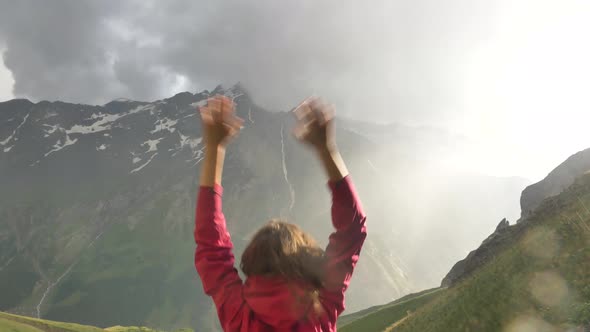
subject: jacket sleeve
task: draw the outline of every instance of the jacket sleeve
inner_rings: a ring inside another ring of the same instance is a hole
[[[225,218],[222,209],[222,200],[223,188],[217,184],[212,187],[201,186],[199,190],[196,209],[194,236],[196,244],[195,261],[196,270],[200,276],[204,292],[213,298],[221,325],[225,331],[234,331],[239,329],[244,303],[242,295],[242,282],[234,265],[233,245],[229,233],[226,228]]]
[[[347,176],[340,181],[328,183],[332,196],[332,206],[331,210],[332,220],[335,231],[330,235],[328,244],[325,252],[326,258],[324,281],[324,288],[321,292],[321,298],[330,318],[334,320],[345,310],[345,299],[344,294],[348,287],[355,266],[358,260],[362,246],[366,237],[366,217],[350,176]]]

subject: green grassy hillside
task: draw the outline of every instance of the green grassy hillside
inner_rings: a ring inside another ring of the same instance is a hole
[[[0,312],[0,332],[165,332],[144,327],[127,327],[117,326],[104,329],[96,327],[69,323],[65,323],[47,320],[37,319],[28,317],[9,314]],[[187,329],[182,329],[174,332],[193,332],[193,330]]]
[[[43,331],[32,326],[21,323],[14,321],[1,318],[0,319],[0,331],[7,332],[41,332]]]
[[[21,332],[38,331],[65,332],[104,332],[104,330],[99,328],[88,326],[70,323],[55,322],[53,321],[38,319],[28,317],[9,314],[0,312],[0,331],[4,332],[7,331]]]
[[[338,323],[338,331],[342,332],[363,331],[380,331],[384,330],[399,320],[403,319],[422,306],[441,295],[445,290],[440,288],[409,295],[399,299],[389,304],[374,307],[348,315],[341,317]]]
[[[509,246],[500,248],[491,261],[483,266],[472,275],[452,288],[439,292],[430,301],[413,299],[403,305],[420,308],[408,316],[399,305],[370,314],[343,326],[342,331],[385,331],[406,332],[483,331],[538,331],[566,331],[590,325],[590,176],[585,176],[559,195],[546,200],[523,225],[513,226],[514,240]]]

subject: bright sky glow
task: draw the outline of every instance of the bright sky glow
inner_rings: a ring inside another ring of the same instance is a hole
[[[469,149],[447,161],[451,164],[491,175],[519,175],[537,181],[570,155],[590,146],[590,45],[587,41],[590,28],[590,1],[531,1],[504,1],[497,26],[491,38],[480,47],[467,53],[462,61],[463,65],[454,90],[460,108],[466,110],[462,117],[455,118],[448,128],[470,138]]]

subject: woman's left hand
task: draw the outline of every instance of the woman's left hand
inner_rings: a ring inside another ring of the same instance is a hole
[[[218,95],[208,99],[206,106],[199,108],[202,121],[204,140],[207,145],[212,145],[221,147],[225,147],[229,141],[238,134],[244,121],[244,120],[235,115],[235,106],[232,100],[225,96]]]

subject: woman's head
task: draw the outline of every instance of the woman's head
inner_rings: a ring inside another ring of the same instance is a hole
[[[289,279],[295,279],[307,281],[317,287],[321,287],[324,253],[313,238],[295,225],[277,219],[273,219],[256,233],[242,255],[241,264],[242,271],[248,276],[260,275],[269,276],[283,276]]]

